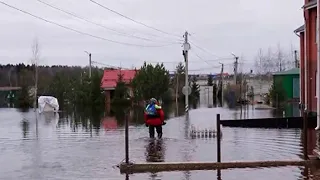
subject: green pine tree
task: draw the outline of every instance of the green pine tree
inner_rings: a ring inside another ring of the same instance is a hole
[[[166,99],[171,99],[171,97],[163,97],[170,95],[168,92],[169,91],[170,79],[168,70],[165,68],[163,64],[156,64],[155,66],[151,64],[147,64],[146,61],[142,67],[141,67],[139,71],[133,79],[131,83],[133,89],[134,95],[134,97],[136,101],[147,100],[153,97],[157,99],[168,100]]]
[[[218,85],[217,87],[216,81],[213,85],[213,100],[215,101],[217,97]]]
[[[197,80],[196,76],[193,76],[191,83],[191,93],[189,97],[192,101],[198,101],[200,97],[200,86],[197,82]]]
[[[112,101],[112,103],[116,104],[127,105],[129,102],[128,97],[129,99],[128,90],[128,86],[127,88],[126,84],[123,79],[123,74],[119,73],[118,76],[117,84],[114,91],[114,95]]]
[[[18,94],[18,107],[23,109],[26,108],[30,108],[31,106],[31,99],[29,94],[28,87],[25,85],[24,84],[21,88],[21,90]]]
[[[283,88],[283,84],[280,80],[279,82],[274,82],[269,91],[269,95],[272,102],[273,107],[282,107],[285,103],[287,99],[286,93],[284,87]]]
[[[209,86],[213,86],[213,78],[211,74],[209,76],[208,74],[207,85]]]

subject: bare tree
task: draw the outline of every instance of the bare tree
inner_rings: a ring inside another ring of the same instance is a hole
[[[264,73],[263,65],[264,57],[263,50],[260,48],[256,57],[255,60],[254,67],[255,65],[255,73],[256,71],[258,75],[260,75]]]
[[[277,45],[276,60],[276,65],[278,69],[278,71],[282,71],[285,70],[285,65],[284,54],[280,46],[280,44]]]
[[[264,55],[263,68],[265,72],[265,74],[269,74],[268,75],[273,72],[275,71],[276,64],[275,61],[275,57],[274,57],[272,49],[269,46],[267,53]]]
[[[262,78],[263,74],[265,74],[264,66],[265,58],[263,52],[264,51],[260,48],[256,57],[255,66],[256,72],[259,78],[259,82],[260,92],[261,94],[262,84]]]
[[[260,48],[259,51],[255,61],[255,68],[259,75],[260,74],[265,75],[269,75],[269,77],[272,72],[283,71],[295,67],[294,60],[295,62],[294,55],[294,50],[286,51],[284,51],[281,47],[279,43],[276,50],[271,50],[273,49],[269,47],[267,52],[265,53],[264,54]]]
[[[34,90],[34,107],[36,110],[36,104],[38,88],[38,66],[40,58],[40,49],[39,44],[37,38],[35,38],[33,43],[32,46],[32,57],[31,62],[33,67],[34,65],[34,81],[35,85]]]

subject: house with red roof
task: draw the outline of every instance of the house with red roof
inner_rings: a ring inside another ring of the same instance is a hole
[[[138,71],[136,70],[130,70],[112,69],[107,69],[109,70],[104,70],[104,72],[103,76],[101,80],[101,87],[104,91],[105,93],[105,98],[106,108],[107,112],[110,112],[111,104],[111,100],[113,97],[114,91],[117,84],[117,81],[120,74],[124,75],[123,76],[123,81],[129,84],[135,76]],[[129,95],[131,96],[133,95],[132,90],[129,86],[130,93],[129,91]]]

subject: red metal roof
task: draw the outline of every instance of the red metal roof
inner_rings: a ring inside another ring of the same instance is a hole
[[[120,73],[123,74],[123,80],[127,83],[129,83],[135,76],[137,72],[137,70],[122,70],[118,69],[116,70],[104,70],[103,79],[102,77],[101,84],[101,88],[115,88],[117,83],[118,77],[118,76]]]

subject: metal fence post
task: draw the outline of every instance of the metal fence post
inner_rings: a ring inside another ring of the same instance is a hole
[[[220,114],[217,114],[216,120],[217,132],[216,130],[217,136],[217,162],[221,162],[221,142],[220,138],[221,140],[221,136],[220,121]]]

